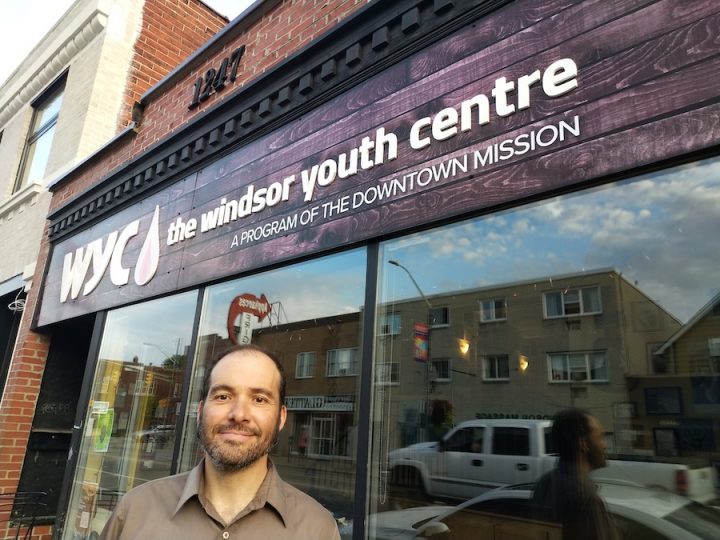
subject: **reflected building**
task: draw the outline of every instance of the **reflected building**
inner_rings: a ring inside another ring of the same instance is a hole
[[[680,328],[679,321],[638,288],[612,269],[601,269],[568,275],[553,276],[429,297],[430,303],[430,365],[415,361],[413,351],[413,324],[427,320],[428,306],[422,301],[406,301],[382,306],[377,357],[386,367],[376,371],[386,377],[381,380],[385,419],[399,426],[397,439],[389,443],[391,448],[440,437],[451,425],[472,418],[550,418],[559,408],[576,407],[592,410],[607,428],[609,446],[617,452],[632,452],[634,444],[621,438],[628,426],[624,411],[628,397],[628,385],[633,376],[650,373],[652,345],[668,338]]]
[[[716,295],[663,343],[656,347],[651,356],[651,370],[632,379],[630,402],[638,404],[638,414],[642,421],[639,426],[644,434],[644,446],[648,454],[667,457],[716,458],[719,445],[718,417],[720,413],[720,295]]]

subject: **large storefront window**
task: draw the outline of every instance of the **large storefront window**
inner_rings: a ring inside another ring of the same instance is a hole
[[[557,525],[534,518],[529,507],[535,481],[554,466],[550,419],[561,409],[584,408],[602,423],[610,462],[592,474],[622,538],[720,537],[720,512],[711,505],[717,497],[717,465],[720,461],[720,256],[720,160],[714,158],[389,242],[381,246],[376,347],[369,538],[390,538],[405,529],[408,537],[475,538],[559,538]],[[521,483],[516,489],[491,490]]]
[[[276,352],[284,366],[287,380],[286,404],[288,409],[288,419],[271,456],[283,479],[316,498],[333,513],[341,525],[352,516],[354,499],[358,414],[359,365],[366,264],[365,250],[358,250],[212,286],[207,289],[203,304],[193,378],[179,466],[184,471],[194,467],[203,454],[196,437],[197,411],[206,366],[222,351],[235,343],[252,343]],[[352,534],[349,525],[344,532]]]
[[[119,498],[130,489],[145,482],[169,475],[176,436],[175,429],[182,396],[182,387],[197,300],[195,291],[112,311],[108,315],[103,334],[80,450],[63,539],[97,538]]]

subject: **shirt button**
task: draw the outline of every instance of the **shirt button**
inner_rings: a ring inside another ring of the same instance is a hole
[[[223,539],[227,540],[229,537],[230,536],[228,531],[224,531],[222,534]]]

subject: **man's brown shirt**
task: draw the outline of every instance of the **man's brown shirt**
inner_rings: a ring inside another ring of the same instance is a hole
[[[308,539],[317,540],[340,540],[336,522],[330,513],[311,497],[283,481],[271,462],[265,478],[254,498],[247,507],[228,523],[224,522],[208,500],[202,496],[201,491],[204,464],[202,462],[189,472],[164,478],[146,483],[130,491],[120,500],[101,535],[102,540],[147,540],[158,539],[181,540],[239,539],[288,540]]]

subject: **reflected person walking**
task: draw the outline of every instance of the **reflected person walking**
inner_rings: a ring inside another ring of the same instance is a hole
[[[533,514],[538,519],[560,523],[563,529],[562,540],[619,540],[619,533],[604,503],[597,493],[597,487],[590,477],[592,471],[606,466],[606,444],[604,440],[603,429],[598,420],[586,411],[572,408],[561,411],[554,416],[552,428],[552,440],[559,457],[556,467],[541,477],[535,485],[533,496]]]

